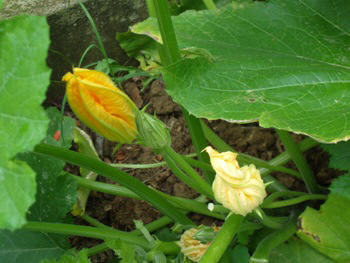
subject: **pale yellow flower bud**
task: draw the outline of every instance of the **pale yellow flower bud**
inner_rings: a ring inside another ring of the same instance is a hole
[[[187,230],[183,233],[179,242],[178,243],[184,256],[195,262],[199,262],[201,258],[204,254],[210,245],[211,243],[209,242],[205,244],[202,243],[198,240],[194,238],[194,235],[201,229],[197,228],[192,228],[188,230]],[[213,228],[216,233],[219,229],[219,227],[213,227]]]
[[[259,170],[252,164],[248,166],[239,167],[239,165],[236,159],[237,154],[232,152],[225,152],[219,153],[211,147],[204,149],[208,152],[212,166],[216,172],[216,176],[212,186],[215,198],[219,202],[225,207],[233,212],[244,216],[249,213],[260,205],[266,196],[265,186],[261,178]]]

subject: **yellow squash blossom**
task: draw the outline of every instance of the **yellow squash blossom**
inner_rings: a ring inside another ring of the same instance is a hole
[[[202,243],[198,240],[194,238],[194,235],[201,229],[197,228],[192,228],[187,230],[181,235],[181,239],[178,243],[181,249],[181,251],[186,257],[195,262],[199,262],[201,258],[204,254],[210,245],[211,243],[209,242],[205,244]],[[219,229],[219,227],[213,227],[213,229],[216,233]]]
[[[99,71],[80,68],[74,68],[72,73],[68,72],[63,76],[62,80],[67,82],[66,91],[69,104],[73,111],[80,120],[97,133],[112,141],[124,143],[129,143],[133,141],[137,135],[135,116],[137,108],[127,95],[115,86],[112,80],[105,74]]]
[[[225,152],[219,153],[211,147],[204,149],[208,152],[212,166],[216,172],[216,176],[212,186],[215,198],[219,202],[223,204],[223,206],[227,208],[233,212],[244,216],[259,206],[263,201],[266,196],[265,186],[259,172],[253,164],[246,166],[240,167],[236,159],[237,154],[232,152]]]

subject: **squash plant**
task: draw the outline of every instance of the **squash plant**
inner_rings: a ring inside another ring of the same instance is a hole
[[[323,148],[331,154],[330,167],[349,171],[348,153],[350,129],[348,124],[350,65],[350,23],[346,16],[350,11],[350,6],[346,0],[301,0],[293,1],[271,0],[267,2],[236,1],[217,4],[209,0],[202,1],[208,10],[188,11],[171,17],[167,0],[147,0],[150,18],[132,27],[130,32],[116,36],[121,45],[130,56],[135,56],[144,65],[152,65],[153,73],[161,72],[168,92],[181,107],[195,148],[197,160],[176,153],[171,147],[169,132],[164,124],[155,117],[135,109],[126,112],[130,126],[137,129],[137,140],[132,142],[146,145],[162,156],[174,174],[201,195],[193,200],[168,195],[150,187],[115,166],[100,161],[88,135],[76,127],[73,119],[64,117],[54,108],[42,109],[41,104],[44,99],[50,72],[45,63],[49,42],[47,25],[44,17],[22,16],[0,21],[0,190],[0,262],[90,262],[90,256],[108,249],[114,250],[116,262],[299,262],[350,262],[350,244],[349,209],[350,189],[349,174],[341,175],[326,189],[318,185],[303,153],[321,142]],[[113,118],[121,118],[125,109],[120,99],[132,103],[113,83],[105,73],[81,68],[79,64],[65,79],[68,92],[73,92],[78,97],[67,96],[72,109],[92,129],[103,135],[107,128],[119,136],[105,135],[118,142],[128,130]],[[136,230],[129,232],[114,229],[99,222],[85,213],[85,205],[91,189],[97,191],[148,201],[165,216],[147,225],[135,221]],[[213,132],[201,119],[219,119],[239,123],[258,122],[260,126],[275,129],[287,151],[267,162],[235,151]],[[307,193],[288,190],[270,175],[271,171],[279,171],[296,177],[305,183]],[[79,251],[69,249],[66,238],[70,234],[104,240],[99,246]],[[79,2],[93,25],[104,59],[97,67],[113,76],[120,68],[108,55],[87,9]],[[223,220],[222,228],[198,226],[187,216],[190,211]],[[149,234],[162,228],[171,233],[172,242]],[[91,226],[74,225],[67,214],[71,212],[88,222]],[[80,176],[67,173],[64,169],[65,162],[80,166]],[[97,173],[114,181],[116,186],[95,181]],[[307,138],[296,145],[289,132],[304,134]],[[282,166],[290,160],[294,161],[298,171]],[[74,138],[78,152],[69,149]],[[218,178],[224,178],[225,189],[218,184]],[[220,152],[207,148],[210,143]],[[201,168],[204,178],[200,174],[193,167]],[[173,222],[172,230],[164,227]],[[136,137],[134,129],[128,138]],[[211,159],[203,151],[206,147]]]

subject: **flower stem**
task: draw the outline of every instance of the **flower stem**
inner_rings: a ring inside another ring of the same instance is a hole
[[[94,218],[86,214],[81,215],[80,217],[91,225],[97,227],[108,229],[111,231],[115,230],[115,229],[102,223]]]
[[[147,258],[148,262],[155,262],[154,259],[156,254],[160,252],[165,254],[166,255],[175,255],[179,253],[180,251],[180,247],[175,243],[177,242],[168,242],[160,241],[158,240],[154,247],[147,253]]]
[[[192,221],[159,194],[135,178],[122,171],[112,167],[105,163],[85,155],[62,148],[46,144],[40,144],[35,147],[34,151],[40,153],[48,155],[85,168],[109,178],[125,186],[146,201],[150,203],[161,212],[171,218],[176,222],[187,225],[193,225]]]
[[[295,204],[299,204],[299,203],[311,200],[325,200],[327,199],[327,195],[317,194],[306,194],[302,196],[301,196],[291,199],[280,201],[273,202],[261,205],[262,208],[277,208],[295,205]]]
[[[266,215],[264,211],[259,207],[254,210],[254,213],[259,220],[261,220],[262,224],[269,228],[278,229],[282,228],[286,223],[288,219],[287,217],[274,217]]]
[[[72,235],[76,235],[86,237],[101,239],[105,240],[106,239],[120,239],[124,241],[138,245],[144,248],[149,249],[149,243],[142,237],[136,236],[132,234],[122,231],[118,230],[110,231],[109,229],[105,228],[85,226],[66,224],[57,223],[37,222],[29,222],[22,227],[23,230],[35,231],[51,233],[59,234]]]
[[[308,191],[311,193],[315,193],[319,191],[319,188],[313,175],[312,171],[309,166],[306,160],[298,146],[295,142],[291,136],[287,131],[279,130],[275,129],[280,138],[288,153],[289,153],[297,167],[300,172],[301,176],[305,183]]]
[[[177,167],[185,172],[186,180],[190,179],[192,183],[192,187],[194,187],[194,189],[198,189],[199,192],[213,199],[214,197],[211,187],[187,162],[183,159],[181,155],[177,154],[171,147],[167,146],[168,147],[165,147],[162,154],[163,154],[165,160],[167,160],[168,165],[173,161],[176,166]]]
[[[154,0],[152,1],[148,0],[148,5],[149,11],[152,16],[154,12],[157,19],[163,43],[161,52],[165,54],[166,59],[161,58],[163,66],[167,66],[171,64],[176,62],[181,59],[180,51],[178,45],[175,32],[172,21],[167,0]],[[199,120],[193,116],[189,114],[186,109],[182,108],[183,115],[193,143],[196,152],[199,160],[206,163],[209,163],[209,157],[204,153],[201,151],[207,146],[207,142],[201,128]],[[214,174],[209,172],[204,172],[207,181],[210,183],[214,180]]]
[[[135,199],[142,200],[140,197],[133,192],[122,186],[91,181],[75,175],[71,174],[72,178],[76,181],[79,186],[92,190],[120,196],[127,197]],[[212,212],[208,210],[206,205],[201,202],[194,200],[178,197],[173,196],[169,195],[157,190],[153,189],[155,191],[177,207],[184,210],[194,212],[205,215],[220,219],[225,219],[221,214]]]
[[[90,257],[94,255],[98,254],[104,251],[109,249],[109,247],[108,247],[106,242],[104,242],[100,244],[93,247],[87,249],[87,255]]]
[[[296,223],[291,223],[289,224],[283,228],[275,231],[263,239],[259,244],[250,259],[250,263],[258,263],[265,262],[267,263],[269,260],[269,255],[272,249],[276,247],[280,244],[288,239],[296,232],[297,228],[295,224]]]
[[[153,0],[153,6],[158,22],[159,29],[161,34],[163,45],[166,54],[169,59],[169,63],[174,63],[180,59],[180,53],[174,29],[171,18],[171,15],[169,9],[167,0]],[[170,64],[164,64],[164,61],[161,62],[165,67]]]
[[[159,167],[166,166],[166,162],[164,161],[160,161],[162,162],[143,164],[139,164],[119,163],[115,163],[109,164],[113,167],[121,168],[140,169],[144,169],[155,168]],[[194,166],[199,168],[203,166],[206,170],[207,169],[209,168],[203,164],[198,162],[190,157],[194,157],[197,155],[194,153],[186,155],[185,155],[184,154],[183,158]]]
[[[210,163],[209,156],[202,150],[209,145],[204,135],[202,128],[200,124],[200,120],[195,117],[194,116],[189,114],[185,108],[182,108],[183,115],[188,129],[190,134],[195,151],[197,154],[199,161],[209,164]],[[215,178],[215,173],[210,171],[210,172],[203,170],[203,173],[205,178],[208,183],[212,184]]]
[[[208,10],[218,10],[213,0],[203,0],[203,2]]]
[[[233,239],[245,217],[231,213],[226,219],[223,225],[212,242],[208,249],[202,257],[199,263],[214,263],[219,262],[220,259]]]

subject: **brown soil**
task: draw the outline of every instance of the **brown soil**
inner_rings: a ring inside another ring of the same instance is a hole
[[[193,152],[193,146],[180,109],[165,92],[163,83],[159,79],[155,81],[141,94],[141,82],[138,78],[125,83],[123,88],[140,108],[151,102],[147,112],[156,113],[159,118],[166,123],[171,132],[173,148],[179,153],[186,154]],[[87,209],[88,214],[103,223],[118,229],[128,231],[134,229],[133,220],[141,220],[146,224],[162,216],[159,212],[145,202],[96,192],[92,192],[89,198]],[[283,147],[274,130],[261,128],[255,124],[240,125],[228,123],[224,121],[212,121],[208,123],[215,132],[237,151],[246,153],[265,160],[269,160],[283,151]],[[134,176],[143,182],[155,188],[172,195],[190,198],[194,198],[198,195],[176,178],[166,166],[158,168],[137,170],[125,169],[130,175]],[[161,161],[162,157],[153,153],[150,149],[137,145],[125,145],[113,155],[111,154],[115,144],[107,141],[100,137],[92,134],[96,146],[101,158],[106,162],[129,163],[152,163]],[[337,171],[328,168],[328,155],[319,148],[314,148],[306,153],[307,158],[313,170],[318,181],[322,185],[328,185],[333,178],[337,176]],[[279,173],[274,174],[288,189],[305,190],[303,183],[290,176]],[[99,243],[101,241],[77,237],[72,237],[71,241],[72,245],[77,248],[90,247]],[[106,262],[113,252],[106,252],[93,257],[93,262]],[[192,219],[200,223],[211,225],[214,221],[210,218],[196,215],[192,215]],[[112,183],[100,176],[97,180]],[[301,140],[303,136],[294,136],[297,141]],[[296,169],[292,164],[287,164],[291,168]],[[81,220],[77,219],[77,223],[84,224]]]

